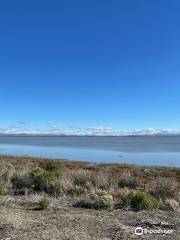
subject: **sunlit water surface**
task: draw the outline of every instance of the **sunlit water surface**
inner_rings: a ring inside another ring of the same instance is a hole
[[[17,137],[4,136],[0,138],[0,154],[5,155],[3,154],[22,156],[32,156],[52,158],[58,158],[72,160],[88,161],[95,163],[125,163],[143,165],[147,165],[180,167],[180,136],[148,136],[134,137],[136,136],[128,137],[51,137],[42,137],[38,136],[35,137],[31,136],[25,137],[21,136]]]

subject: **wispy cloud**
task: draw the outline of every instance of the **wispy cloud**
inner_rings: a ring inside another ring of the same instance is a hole
[[[25,125],[29,123],[28,121],[19,121],[18,124],[23,125]]]

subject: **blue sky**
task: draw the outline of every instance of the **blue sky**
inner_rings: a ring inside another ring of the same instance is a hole
[[[0,128],[24,128],[29,129],[54,127],[61,128],[79,127],[84,128],[104,126],[117,129],[144,128],[171,128],[180,129],[180,13],[180,1],[154,0],[149,1],[137,0],[117,1],[97,0],[86,1],[78,0],[54,1],[38,0],[24,1],[13,0],[1,2],[0,8]]]

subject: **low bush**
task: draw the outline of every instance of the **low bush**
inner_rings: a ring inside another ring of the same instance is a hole
[[[179,202],[174,199],[166,199],[164,203],[167,210],[175,211],[179,211],[180,209]]]
[[[112,181],[111,176],[109,172],[104,170],[105,171],[99,171],[93,174],[95,175],[92,175],[92,182],[95,188],[102,190],[107,191],[110,189],[111,181],[111,179]]]
[[[67,193],[71,195],[77,197],[75,196],[80,197],[86,194],[86,190],[82,187],[80,186],[75,186],[71,188],[70,188]]]
[[[59,166],[57,162],[54,160],[41,160],[39,164],[39,166],[45,170],[50,172],[51,171],[58,171],[59,170]]]
[[[87,178],[87,173],[89,172],[81,169],[79,170],[73,171],[72,174],[72,178],[75,186],[76,185],[85,187],[86,186]]]
[[[42,169],[38,168],[36,168],[31,172],[31,176],[33,185],[33,189],[38,192],[43,192],[43,191],[47,193],[51,194],[55,193],[56,189],[56,184],[57,178],[54,172],[48,172]]]
[[[1,176],[0,179],[0,195],[3,195],[4,193],[4,184]]]
[[[134,188],[138,186],[137,178],[136,178],[128,171],[124,171],[126,172],[123,172],[118,181],[118,184],[119,188],[123,188],[126,187],[130,188]]]
[[[98,191],[88,194],[85,198],[80,200],[77,204],[77,206],[82,207],[88,208],[101,209],[113,209],[113,196],[108,193],[104,191],[98,190]]]
[[[48,197],[48,196],[45,195],[39,202],[39,208],[42,210],[47,209],[50,205],[50,201]]]
[[[177,198],[178,194],[178,185],[176,181],[172,178],[169,178],[161,177],[159,178],[155,178],[149,185],[148,183],[147,189],[149,192],[149,193],[158,198],[166,199],[167,198]]]
[[[123,188],[115,189],[113,188],[111,191],[111,193],[114,199],[114,202],[119,205],[122,205],[123,203],[123,201],[124,197],[128,195],[131,191],[132,190],[126,187]]]
[[[68,176],[65,172],[65,174],[63,173],[62,177],[58,178],[56,184],[56,188],[57,194],[64,195],[68,194],[70,191],[74,186],[72,179],[69,177]]]
[[[12,190],[14,194],[18,194],[20,192],[25,192],[28,188],[28,190],[32,189],[32,180],[29,175],[28,173],[24,173],[26,174],[20,172],[16,172],[16,173],[12,178],[11,180],[12,184]]]
[[[124,202],[124,206],[128,206],[132,208],[133,209],[137,210],[150,209],[158,208],[159,206],[158,201],[153,197],[147,193],[143,192],[137,192],[131,191],[128,195],[124,197],[123,202]]]

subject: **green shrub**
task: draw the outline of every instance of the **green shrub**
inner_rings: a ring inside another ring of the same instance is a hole
[[[4,184],[2,178],[0,176],[0,195],[3,195],[4,193]]]
[[[113,199],[112,195],[107,193],[108,192],[103,191],[99,191],[94,195],[92,196],[94,200],[94,207],[98,209],[112,209],[113,207]]]
[[[42,210],[47,209],[50,205],[50,201],[48,197],[48,196],[45,195],[39,202],[39,208]]]
[[[76,185],[84,187],[86,186],[87,178],[87,171],[81,170],[76,170],[76,173],[75,171],[73,175],[73,179],[74,185]]]
[[[129,206],[133,209],[139,210],[146,209],[152,209],[160,207],[157,201],[157,200],[150,195],[144,192],[135,192],[131,191],[129,194],[124,197],[123,202],[125,206]]]
[[[53,172],[48,172],[42,169],[38,168],[34,170],[31,173],[32,180],[33,184],[33,189],[38,192],[42,192],[43,191],[51,194],[56,192],[56,182],[57,178],[55,173]]]
[[[80,200],[77,204],[77,206],[82,207],[88,208],[101,209],[113,209],[113,199],[112,195],[111,195],[104,191],[100,190],[97,191],[86,196],[85,197],[84,199]]]
[[[78,197],[82,196],[86,194],[86,190],[82,187],[80,186],[75,186],[73,187],[68,190],[68,194],[72,195],[73,196],[78,196]]]
[[[40,160],[39,166],[45,170],[50,172],[53,171],[58,171],[59,169],[58,163],[54,160],[42,160],[41,162]]]

